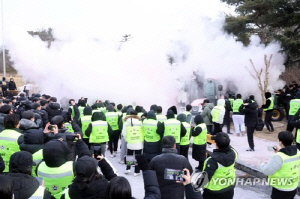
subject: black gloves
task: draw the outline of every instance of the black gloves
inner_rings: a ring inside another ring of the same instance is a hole
[[[137,156],[136,154],[136,160],[139,167],[142,171],[150,170],[149,169],[149,165],[147,160],[145,156],[143,155],[138,154]]]

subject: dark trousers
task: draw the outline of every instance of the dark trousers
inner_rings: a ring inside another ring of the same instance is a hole
[[[282,191],[275,189],[277,188],[272,188],[272,190],[271,199],[293,199],[295,196],[297,192],[297,189],[296,189],[293,191]]]
[[[110,137],[109,144],[110,153],[113,154],[113,151],[117,152],[118,144],[121,131],[119,130],[115,130],[117,131],[113,131],[113,133]]]
[[[266,112],[265,117],[265,124],[267,128],[269,131],[273,131],[274,129],[272,124],[271,121],[273,113],[271,112]]]
[[[222,126],[222,129],[226,124],[227,129],[227,133],[230,133],[230,126],[231,122],[229,120],[228,122],[224,122]]]
[[[203,198],[206,199],[233,199],[234,194],[234,190],[228,191],[223,193],[217,194],[208,193],[208,192],[204,190],[203,194]]]
[[[221,124],[214,122],[214,129],[212,135],[216,135],[217,133],[222,132]]]
[[[142,152],[142,150],[133,150],[127,149],[127,155],[131,155],[131,156],[135,154],[135,155],[143,153]],[[135,171],[133,172],[138,173],[140,173],[140,169],[137,164],[136,166],[135,164]],[[130,170],[131,166],[129,165],[127,165],[126,168],[126,170]]]
[[[255,127],[247,127],[247,135],[249,147],[252,149],[254,149],[254,143],[253,136],[255,129]]]
[[[180,145],[180,155],[182,155],[186,157],[188,160],[188,157],[189,145]]]
[[[294,128],[294,127],[290,125],[290,123],[292,120],[293,116],[291,115],[289,115],[288,118],[287,131],[293,132]]]
[[[199,163],[198,167],[195,167],[199,170],[202,171],[203,170],[204,162],[206,161],[199,161]]]
[[[208,134],[212,134],[213,130],[213,125],[206,125],[207,127],[207,132]]]
[[[180,154],[180,144],[178,144],[176,143],[177,154]]]

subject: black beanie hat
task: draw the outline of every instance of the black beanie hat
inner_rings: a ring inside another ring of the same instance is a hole
[[[32,169],[33,161],[33,159],[32,154],[26,151],[20,151],[13,154],[10,159],[9,166],[9,172],[16,173],[24,173],[29,169],[27,168]]]

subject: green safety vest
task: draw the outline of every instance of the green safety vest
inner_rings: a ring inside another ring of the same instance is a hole
[[[181,122],[176,119],[172,118],[167,120],[164,123],[165,128],[164,135],[165,136],[169,136],[169,135],[174,137],[177,145],[178,144],[180,143],[181,127]]]
[[[18,139],[21,135],[20,133],[14,130],[8,129],[4,129],[0,134],[0,154],[5,164],[5,168],[3,172],[8,172],[9,170],[9,163],[11,155],[15,153],[16,152],[20,151],[19,145],[18,143]]]
[[[300,99],[294,99],[290,101],[290,105],[289,114],[290,115],[294,116],[297,112],[300,107]]]
[[[32,153],[33,161],[35,164],[36,165],[32,167],[32,176],[35,177],[36,175],[36,168],[43,160],[43,149],[41,149],[38,151],[33,154]]]
[[[270,106],[267,108],[263,109],[264,111],[271,110],[274,108],[274,102],[272,97],[271,97],[269,98],[268,98],[271,102]]]
[[[71,124],[69,122],[65,122],[67,123],[64,123],[65,128],[69,129],[68,130],[68,132],[74,133],[74,131]]]
[[[190,114],[191,116],[191,113],[187,111],[184,111],[182,114],[186,115],[186,119]],[[189,123],[191,124],[192,122],[192,117]]]
[[[71,161],[67,162],[59,167],[54,167],[52,168],[47,166],[45,162],[43,161],[38,168],[38,177],[42,177],[45,183],[45,187],[56,199],[60,199],[60,198],[63,193],[64,189],[68,187],[69,184],[71,184],[74,177],[73,170],[73,161]]]
[[[239,113],[239,109],[242,104],[243,104],[243,100],[241,99],[237,99],[233,101],[233,107],[232,105],[233,113]]]
[[[152,119],[145,119],[143,122],[143,127],[145,139],[145,141],[150,142],[156,142],[160,141],[161,138],[159,134],[157,134],[157,126],[158,122],[156,120]]]
[[[39,186],[39,187],[36,191],[29,199],[43,199],[44,198],[44,194],[45,188],[41,186]]]
[[[83,138],[88,138],[85,134],[85,132],[91,122],[91,115],[86,115],[88,116],[83,116],[81,119],[81,121],[82,127],[81,127],[83,135]]]
[[[156,117],[157,121],[163,122],[167,120],[167,117],[165,115],[157,114]]]
[[[74,118],[75,114],[74,108],[75,107],[71,106],[70,107],[72,111],[71,116],[72,114],[72,118]]]
[[[100,107],[100,108],[97,109],[105,114],[107,111],[108,110],[104,107]]]
[[[217,162],[218,166],[218,167],[208,184],[204,187],[207,189],[213,191],[219,191],[226,188],[231,186],[235,184],[236,179],[235,168],[234,169],[235,162],[231,165],[226,167]],[[206,168],[208,160],[212,157],[210,157],[206,159],[204,163],[203,172]],[[234,150],[232,151],[234,151],[236,155],[235,160],[236,160],[238,156],[236,151]]]
[[[221,108],[223,107],[219,106],[215,106],[211,112],[212,117],[212,121],[214,122],[218,122],[219,120],[220,115],[221,111]]]
[[[290,191],[294,190],[298,187],[299,177],[300,157],[300,151],[297,150],[297,154],[293,156],[289,156],[281,152],[274,154],[279,156],[282,158],[283,164],[281,168],[272,175],[268,177],[268,184],[273,187],[279,190],[286,191]]]
[[[109,141],[108,130],[108,123],[105,121],[95,121],[91,123],[92,125],[92,131],[89,138],[89,143],[103,143]]]
[[[144,141],[143,129],[142,128],[142,123],[140,121],[137,123],[133,124],[133,126],[132,126],[126,122],[125,124],[126,126],[126,140],[128,144],[133,144],[140,143]]]
[[[207,127],[205,123],[202,123],[198,125],[194,128],[199,127],[201,127],[202,131],[198,136],[193,136],[193,144],[198,145],[202,145],[206,144],[207,131]]]
[[[185,136],[181,138],[180,145],[189,145],[190,141],[189,143],[190,140],[191,126],[190,124],[186,122],[182,122],[182,123],[184,126],[186,130],[186,134]]]
[[[111,127],[113,131],[119,130],[118,120],[119,116],[120,115],[116,112],[108,112],[104,115],[106,115],[106,120]]]
[[[229,100],[231,107],[233,107],[233,105],[234,99],[232,98],[227,99]]]
[[[71,199],[69,195],[69,188],[66,188],[64,192],[65,196],[65,199]]]
[[[79,119],[84,116],[83,111],[84,113],[84,109],[85,107],[80,106],[78,107],[79,113]]]

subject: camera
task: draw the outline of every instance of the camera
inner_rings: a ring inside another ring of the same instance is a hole
[[[164,179],[167,180],[181,181],[183,182],[186,180],[181,176],[186,175],[186,172],[182,170],[170,169],[166,168],[164,174]]]
[[[75,134],[73,135],[66,135],[66,141],[75,141],[77,137],[78,139],[79,137],[79,136]]]

